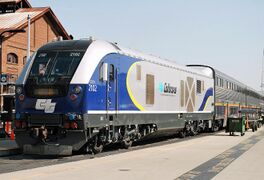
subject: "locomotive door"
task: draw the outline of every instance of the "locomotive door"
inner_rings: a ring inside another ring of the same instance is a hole
[[[109,122],[110,125],[112,120],[113,121],[115,116],[117,112],[117,71],[116,67],[112,64],[109,64],[108,67],[108,75],[106,100],[106,108],[107,118]]]
[[[114,121],[117,114],[117,104],[118,102],[117,97],[118,90],[117,92],[118,86],[117,75],[117,71],[116,67],[112,64],[111,64],[106,68],[108,69],[107,76],[108,76],[107,79],[108,79],[106,83],[106,117],[109,124],[108,134],[108,138],[109,142],[111,142],[115,132],[114,131]]]

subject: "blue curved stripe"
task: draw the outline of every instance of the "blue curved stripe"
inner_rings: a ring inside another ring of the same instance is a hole
[[[198,111],[203,111],[205,108],[206,103],[210,96],[213,96],[213,88],[209,88],[206,92],[202,103]]]

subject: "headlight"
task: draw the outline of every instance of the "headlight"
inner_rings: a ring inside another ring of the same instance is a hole
[[[25,99],[25,96],[22,94],[19,95],[19,100],[22,101]]]
[[[78,94],[80,94],[82,90],[83,89],[79,86],[77,86],[73,89],[73,93]]]
[[[22,88],[20,87],[16,87],[16,92],[17,94],[21,94],[22,92]]]

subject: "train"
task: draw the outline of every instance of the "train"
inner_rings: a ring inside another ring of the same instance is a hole
[[[229,76],[209,66],[203,65],[180,65],[175,62],[127,48],[122,47],[116,43],[92,39],[70,40],[52,42],[44,45],[37,50],[25,65],[16,83],[16,108],[15,131],[16,141],[19,147],[23,148],[24,154],[57,155],[70,155],[76,151],[100,153],[107,144],[118,143],[124,148],[129,148],[133,142],[149,136],[157,136],[165,134],[178,134],[182,137],[189,135],[194,135],[204,131],[216,131],[225,127],[227,118],[231,116],[239,116],[242,109],[249,109],[255,112],[261,112],[264,104],[264,98],[261,94]]]

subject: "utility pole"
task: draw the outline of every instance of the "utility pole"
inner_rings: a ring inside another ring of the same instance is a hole
[[[30,28],[30,24],[31,18],[30,20],[30,16],[29,14],[27,18],[28,22],[28,32],[27,47],[27,62],[29,60],[30,56],[30,38],[31,40],[30,35],[30,30],[31,32]]]

